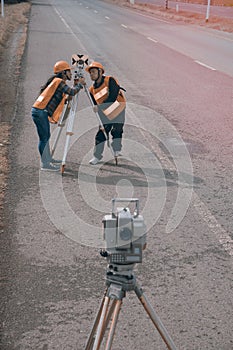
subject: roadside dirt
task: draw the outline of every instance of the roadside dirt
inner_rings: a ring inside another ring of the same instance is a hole
[[[20,66],[26,40],[27,32],[27,26],[30,8],[30,3],[24,3],[9,5],[5,5],[4,12],[4,17],[0,16],[0,73],[1,77],[0,94],[0,174],[0,230],[3,231],[3,202],[5,191],[7,187],[7,178],[9,170],[8,157],[8,146],[10,142],[10,132],[14,118],[16,97],[17,93],[17,85],[20,72]]]
[[[10,140],[10,134],[15,112],[15,105],[17,94],[17,88],[20,71],[21,61],[25,46],[27,34],[27,28],[31,5],[28,1],[24,3],[9,5],[5,5],[5,16],[0,18],[0,72],[1,76],[0,95],[0,184],[0,232],[3,232],[3,212],[4,194],[7,188],[7,177],[9,172],[8,153],[8,147]],[[139,11],[142,11],[150,14],[168,19],[185,23],[198,25],[233,33],[233,20],[213,17],[206,23],[204,18],[200,15],[187,12],[180,12],[177,14],[173,9],[166,10],[163,8],[152,5],[139,4],[135,5],[130,5],[129,1],[123,0],[103,0],[121,6],[132,7]]]

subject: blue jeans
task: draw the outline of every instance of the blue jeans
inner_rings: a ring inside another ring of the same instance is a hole
[[[49,144],[50,134],[50,126],[48,118],[48,114],[46,110],[42,110],[32,107],[32,108],[31,112],[33,121],[36,125],[37,131],[39,138],[39,142],[38,147],[41,158],[42,166],[47,166],[50,162],[52,157],[51,157]]]

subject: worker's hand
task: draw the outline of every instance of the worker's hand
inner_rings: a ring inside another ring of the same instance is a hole
[[[77,79],[74,79],[74,83],[73,84],[74,86],[78,85],[79,81],[78,77]]]
[[[80,83],[84,86],[85,84],[86,86],[85,78],[84,77],[80,77],[78,81]]]
[[[98,106],[96,105],[93,106],[93,110],[96,114],[98,111]]]

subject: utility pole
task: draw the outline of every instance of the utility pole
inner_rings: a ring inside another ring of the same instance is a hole
[[[210,7],[211,0],[208,0],[207,8],[206,17],[206,21],[207,23],[209,19]]]
[[[3,18],[4,16],[4,0],[1,0],[1,14]]]
[[[165,0],[165,9],[168,9],[168,0]]]

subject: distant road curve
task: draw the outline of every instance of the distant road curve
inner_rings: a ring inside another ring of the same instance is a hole
[[[181,1],[172,1],[168,0],[168,7],[171,8],[176,8],[177,3],[179,7],[179,10],[187,11],[201,14],[205,15],[207,10],[207,5],[196,4],[183,2]],[[219,6],[210,6],[210,18],[212,16],[211,15],[216,16],[228,18],[232,18],[233,20],[233,7]],[[164,6],[165,7],[166,0],[135,0],[135,4],[140,3],[148,3],[160,6]]]

